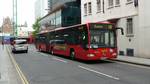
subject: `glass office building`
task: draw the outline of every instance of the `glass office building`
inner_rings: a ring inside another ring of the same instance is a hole
[[[55,1],[59,1],[63,3],[60,4],[62,5],[55,5],[55,9],[54,6],[51,11],[46,16],[42,18],[40,22],[41,24],[41,28],[44,29],[51,29],[60,27],[64,27],[73,25],[80,24],[81,22],[81,16],[80,3],[78,2],[79,0],[78,1],[72,0],[57,0]],[[55,4],[59,4],[57,3],[55,2]],[[69,1],[67,2],[65,2],[65,1]],[[63,2],[62,1],[64,1],[64,2]]]
[[[62,5],[68,2],[75,2],[80,4],[80,0],[48,0],[48,7],[50,10],[50,11],[61,5]]]

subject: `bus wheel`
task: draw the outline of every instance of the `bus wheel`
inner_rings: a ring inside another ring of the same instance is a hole
[[[72,58],[74,61],[75,57],[75,53],[73,49],[70,53],[71,60]]]

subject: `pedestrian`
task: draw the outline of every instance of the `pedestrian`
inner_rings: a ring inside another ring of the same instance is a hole
[[[4,41],[2,39],[2,47],[4,50]]]

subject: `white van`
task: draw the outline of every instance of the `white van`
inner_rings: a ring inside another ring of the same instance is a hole
[[[13,53],[19,51],[24,51],[26,54],[28,51],[28,47],[27,40],[23,39],[16,39],[18,40],[14,40],[12,44],[12,51]]]

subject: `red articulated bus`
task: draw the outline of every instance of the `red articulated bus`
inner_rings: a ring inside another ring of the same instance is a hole
[[[113,24],[109,23],[86,23],[88,24],[83,24],[66,27],[58,28],[55,29],[47,32],[41,33],[39,33],[36,39],[36,48],[40,51],[50,52],[52,54],[56,54],[65,56],[78,59],[85,60],[101,60],[115,58],[117,57],[117,40],[116,29],[120,29],[115,27]],[[123,32],[122,28],[120,28],[122,30],[122,34]]]

